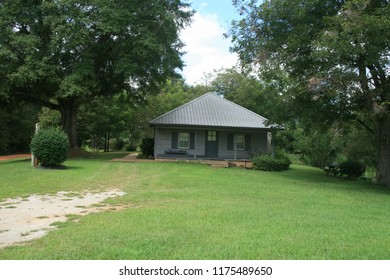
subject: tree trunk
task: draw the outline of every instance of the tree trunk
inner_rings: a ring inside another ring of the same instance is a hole
[[[110,141],[109,135],[109,131],[107,131],[105,137],[105,143],[104,152],[109,152],[109,139]]]
[[[59,103],[61,115],[61,122],[63,130],[67,133],[69,139],[70,145],[71,150],[76,150],[78,146],[77,135],[77,116],[79,104],[76,99],[72,98],[66,98],[68,99],[63,99],[59,100]]]
[[[379,144],[377,168],[377,183],[385,186],[390,187],[390,113],[384,113],[384,116],[378,120],[379,138]]]

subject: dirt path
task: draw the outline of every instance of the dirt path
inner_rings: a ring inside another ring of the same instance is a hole
[[[42,237],[49,231],[55,229],[55,227],[50,225],[55,222],[63,222],[67,220],[67,215],[71,214],[84,215],[93,212],[107,210],[107,206],[96,207],[96,204],[101,202],[110,197],[121,196],[126,193],[112,190],[108,192],[94,193],[85,193],[79,194],[75,193],[61,192],[54,195],[32,195],[26,198],[7,199],[7,200],[0,202],[0,248],[1,248]]]
[[[138,153],[130,153],[130,154],[122,158],[116,158],[111,160],[111,161],[122,162],[154,162],[154,160],[150,159],[137,159]]]
[[[15,155],[0,156],[0,161],[2,161],[12,159],[27,159],[31,158],[31,154],[13,154]]]

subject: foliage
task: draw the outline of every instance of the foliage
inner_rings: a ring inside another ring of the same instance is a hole
[[[368,166],[376,166],[377,150],[376,143],[374,135],[363,128],[357,127],[350,123],[335,123],[327,128],[318,128],[312,129],[315,127],[308,128],[300,126],[295,126],[295,129],[291,129],[279,132],[276,136],[276,146],[287,151],[291,154],[298,156],[303,162],[312,166],[323,168],[333,163],[339,163],[348,159],[361,162]]]
[[[29,145],[35,129],[35,123],[37,122],[38,106],[27,104],[24,102],[18,102],[14,99],[9,102],[0,103],[0,155],[22,152],[27,152],[30,150]]]
[[[378,144],[377,162],[378,182],[390,186],[389,160],[390,156],[390,85],[389,80],[390,54],[390,5],[384,0],[373,1],[361,0],[344,1],[300,0],[280,0],[268,1],[246,0],[234,0],[235,4],[245,16],[242,20],[234,22],[231,32],[234,43],[234,50],[238,52],[242,62],[251,64],[268,86],[277,88],[282,106],[288,114],[281,113],[284,118],[301,122],[315,122],[329,127],[334,121],[355,121],[374,134]]]
[[[254,156],[252,159],[253,165],[255,170],[273,171],[277,171],[288,170],[291,163],[291,161],[288,156],[284,152],[280,151],[276,151],[274,155],[270,154],[266,154]]]
[[[67,135],[64,132],[57,128],[43,128],[38,131],[32,139],[31,144],[31,150],[34,155],[42,166],[48,167],[52,167],[59,166],[67,159],[69,147],[69,143]]]
[[[351,132],[345,137],[347,142],[345,148],[343,149],[343,153],[347,159],[361,162],[368,166],[374,167],[377,163],[377,158],[378,148],[376,144],[377,140],[374,135],[363,128],[353,128]]]
[[[129,129],[134,121],[132,113],[133,111],[133,104],[127,101],[126,97],[122,94],[118,94],[111,97],[102,97],[96,98],[92,101],[86,104],[81,105],[78,118],[79,123],[78,132],[80,143],[84,145],[89,144],[94,148],[107,149],[107,141],[111,138],[115,138],[116,142],[133,137],[131,129]]]
[[[341,176],[344,174],[345,174],[349,177],[347,178],[356,178],[360,177],[364,174],[365,170],[365,167],[361,162],[357,161],[348,160],[343,162],[338,165],[339,169],[340,176]]]
[[[141,152],[140,158],[150,158],[154,156],[154,138],[145,138],[141,140],[143,141],[142,142],[140,146]]]
[[[190,22],[192,14],[188,4],[180,0],[120,1],[93,0],[87,1],[13,1],[7,0],[0,3],[0,97],[17,96],[22,99],[60,111],[62,128],[68,133],[72,147],[77,146],[77,113],[80,105],[90,101],[97,96],[109,96],[123,92],[134,102],[139,101],[146,94],[156,91],[161,83],[170,77],[177,76],[177,69],[183,66],[180,51],[183,45],[179,37],[179,31]]]
[[[301,155],[301,157],[304,162],[313,166],[323,168],[336,160],[341,153],[347,141],[348,133],[344,128],[334,125],[329,128],[321,130],[309,130],[297,129],[294,133],[295,140],[293,144],[296,153]]]
[[[249,71],[235,67],[227,69],[221,70],[215,73],[215,77],[211,82],[211,89],[215,92],[227,99],[261,115],[267,117],[272,114],[271,112],[273,108],[273,94],[266,92],[262,83],[255,76],[251,75]]]
[[[164,83],[160,85],[159,94],[147,96],[135,103],[128,99],[124,93],[118,94],[108,97],[96,98],[91,102],[81,105],[78,117],[79,124],[78,129],[79,140],[82,145],[91,145],[95,148],[103,147],[102,143],[108,134],[110,138],[115,138],[117,142],[124,140],[130,148],[134,150],[141,142],[143,138],[153,137],[153,131],[149,124],[150,120],[171,110],[189,101],[204,92],[203,91],[198,93],[197,88],[186,85],[181,78],[176,80],[168,80]]]
[[[52,110],[48,108],[44,107],[43,107],[39,113],[38,118],[41,127],[56,127],[61,125],[61,116],[60,112],[56,110]]]

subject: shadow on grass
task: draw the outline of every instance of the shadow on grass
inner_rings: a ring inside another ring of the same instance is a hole
[[[109,161],[113,159],[122,158],[130,154],[130,152],[88,152],[90,153],[85,153],[81,156],[72,156],[68,158],[71,160],[92,160],[105,161]]]
[[[67,167],[63,170],[75,170],[86,169],[84,167],[78,166],[65,166]]]
[[[73,170],[77,170],[84,169],[84,167],[78,166],[73,166],[63,165],[65,166],[53,167],[47,167],[39,166],[34,168],[36,169],[39,170],[49,170],[54,171]],[[31,159],[9,159],[11,160],[1,161],[0,160],[0,165],[4,164],[5,165],[19,163],[30,163],[31,161]],[[30,166],[33,168],[35,167]]]
[[[84,167],[78,166],[72,166],[63,165],[59,166],[49,167],[39,166],[35,168],[41,170],[56,171],[62,171],[73,170],[77,170],[84,169]]]
[[[22,159],[12,159],[1,161],[0,160],[0,164],[12,164],[22,162],[31,162],[31,159],[27,159],[26,158]]]

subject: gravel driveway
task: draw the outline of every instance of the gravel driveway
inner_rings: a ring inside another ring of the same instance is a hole
[[[91,193],[79,193],[59,192],[53,195],[32,195],[26,198],[6,199],[0,203],[0,248],[22,243],[44,236],[48,231],[57,228],[50,225],[54,222],[62,222],[67,220],[67,215],[71,214],[84,215],[93,212],[107,210],[107,207],[95,205],[102,202],[107,198],[119,196],[122,196],[126,193],[117,191],[107,191],[109,192]]]

